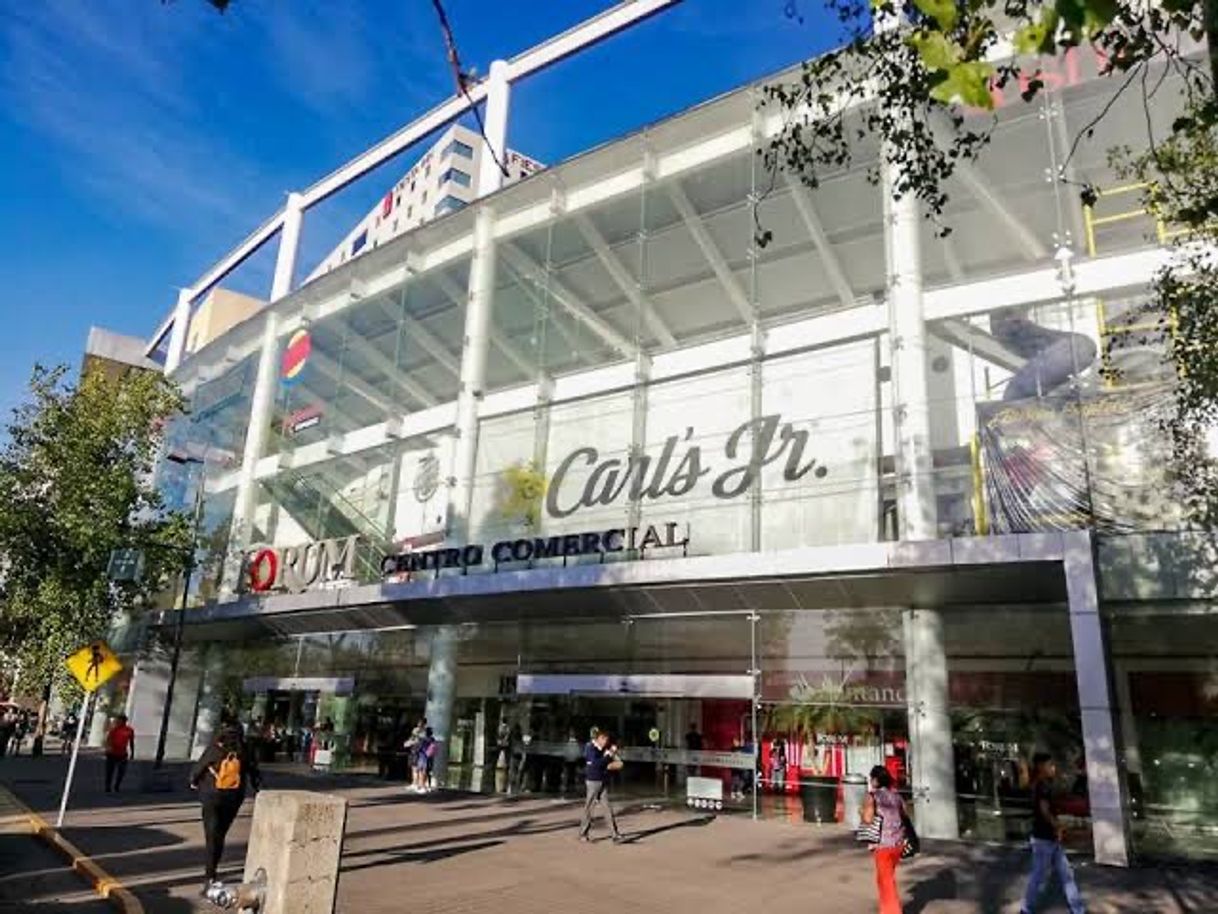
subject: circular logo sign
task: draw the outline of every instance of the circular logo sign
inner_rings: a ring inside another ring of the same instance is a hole
[[[291,384],[298,380],[306,364],[311,351],[311,337],[308,331],[303,328],[293,333],[286,346],[281,361],[281,379],[283,384]]]
[[[661,736],[660,730],[653,726],[649,731],[648,735],[649,739],[652,743],[658,743]]]
[[[418,462],[413,488],[414,494],[418,502],[425,503],[431,500],[438,490],[440,477],[440,465],[438,457],[432,452],[421,458]]]
[[[248,564],[248,574],[250,590],[256,592],[264,592],[270,590],[276,580],[278,571],[278,558],[274,550],[265,548],[254,553],[251,557]]]

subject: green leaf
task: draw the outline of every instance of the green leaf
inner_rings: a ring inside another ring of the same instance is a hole
[[[915,0],[915,7],[925,15],[933,19],[943,31],[949,31],[954,27],[957,21],[957,9],[954,0]]]
[[[1026,25],[1016,32],[1014,41],[1017,51],[1021,54],[1049,54],[1054,52],[1057,29],[1061,18],[1056,9],[1046,7],[1038,21]]]
[[[1086,5],[1089,0],[1057,0],[1056,7],[1056,12],[1069,31],[1082,27],[1086,14]]]
[[[963,56],[963,49],[956,43],[948,38],[942,32],[921,30],[910,39],[910,43],[917,51],[921,60],[928,70],[935,71],[946,70],[959,62]]]
[[[1085,31],[1090,34],[1094,34],[1102,30],[1112,23],[1119,11],[1118,0],[1083,0],[1083,26]]]
[[[993,100],[989,87],[989,80],[994,71],[994,67],[988,63],[980,61],[969,61],[956,64],[946,71],[946,78],[932,89],[930,93],[931,97],[944,104],[959,102],[973,107],[992,110]]]

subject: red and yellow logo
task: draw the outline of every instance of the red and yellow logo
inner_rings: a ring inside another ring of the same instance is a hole
[[[291,384],[298,380],[305,367],[311,352],[311,337],[308,331],[304,329],[299,329],[290,338],[283,354],[281,365],[281,379],[284,384]]]

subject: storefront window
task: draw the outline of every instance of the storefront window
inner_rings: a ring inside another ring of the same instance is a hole
[[[888,768],[899,788],[911,796],[915,812],[928,810],[922,793],[935,770],[954,770],[949,807],[934,814],[953,813],[962,837],[989,840],[1022,840],[1030,826],[1028,763],[1037,750],[1053,753],[1063,774],[1059,811],[1077,822],[1072,839],[1082,847],[1089,841],[1081,736],[1068,625],[1064,608],[1036,610],[946,609],[935,613],[942,639],[910,641],[911,613],[878,607],[867,609],[763,613],[760,629],[761,696],[764,713],[761,766],[770,799],[762,805],[767,814],[808,821],[845,821],[856,811],[852,789],[876,764]],[[924,684],[946,678],[945,709]]]
[[[1218,725],[1218,617],[1209,606],[1151,603],[1106,607],[1122,745],[1120,756],[1126,775],[1134,851],[1141,856],[1218,856]]]

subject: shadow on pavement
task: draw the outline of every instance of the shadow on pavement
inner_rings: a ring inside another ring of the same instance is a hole
[[[35,910],[40,914],[63,911],[75,914],[112,914],[113,910],[108,903],[94,896],[89,885],[66,866],[62,858],[33,835],[20,833],[0,833],[0,912]]]
[[[702,827],[710,824],[716,819],[712,815],[703,815],[692,818],[665,824],[651,828],[627,833],[623,843],[628,844],[639,843],[647,838],[654,837],[663,833],[681,829]]]

